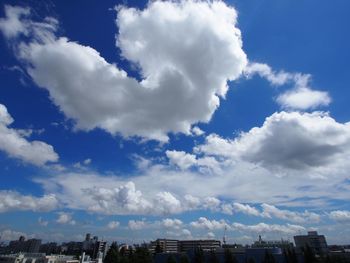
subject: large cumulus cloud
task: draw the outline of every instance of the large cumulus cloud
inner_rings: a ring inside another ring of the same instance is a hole
[[[29,19],[30,10],[26,8],[6,6],[6,18],[0,20],[0,28],[6,37],[16,43],[16,55],[26,63],[28,72],[37,85],[48,90],[52,100],[68,118],[75,120],[77,128],[85,130],[100,128],[112,134],[121,134],[127,137],[136,135],[149,139],[166,141],[168,132],[191,134],[192,125],[199,122],[208,122],[220,103],[220,98],[224,98],[228,88],[227,81],[238,79],[247,63],[247,59],[242,47],[240,31],[236,26],[237,16],[236,10],[222,2],[181,1],[167,2],[156,1],[151,3],[143,10],[119,6],[116,23],[119,29],[117,36],[117,46],[121,51],[122,56],[138,67],[142,81],[132,78],[123,70],[105,60],[95,49],[56,35],[57,21],[50,18],[38,24]],[[29,43],[22,41],[22,34],[30,38]]]
[[[287,170],[302,170],[332,167],[340,167],[348,157],[350,152],[350,123],[339,123],[326,113],[322,112],[305,113],[295,112],[279,112],[272,115],[266,119],[262,126],[253,128],[247,132],[242,132],[236,139],[226,139],[214,134],[207,136],[205,143],[196,147],[194,151],[211,155],[215,155],[235,159],[239,159],[258,164],[268,169]]]

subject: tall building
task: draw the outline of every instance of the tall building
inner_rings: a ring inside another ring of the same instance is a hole
[[[97,259],[99,254],[103,255],[102,256],[102,260],[104,258],[107,252],[107,242],[105,241],[96,241],[94,244],[94,248],[92,257],[95,259]]]
[[[328,248],[326,240],[324,235],[318,235],[317,231],[310,231],[309,230],[308,235],[302,235],[294,236],[294,238],[295,244],[297,249],[300,250],[308,246],[314,251],[314,253],[321,255],[329,253],[328,252]]]
[[[31,253],[38,253],[41,245],[41,240],[39,239],[30,239],[26,241],[27,243],[26,252]]]
[[[34,253],[38,253],[40,248],[41,242],[41,240],[39,239],[34,239],[24,240],[26,239],[22,236],[18,239],[20,240],[12,241],[10,242],[8,248],[9,252],[16,253],[21,252]]]

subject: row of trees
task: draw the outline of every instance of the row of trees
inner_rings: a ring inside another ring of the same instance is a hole
[[[132,250],[128,250],[123,249],[119,252],[118,248],[117,243],[112,243],[112,244],[107,253],[104,259],[104,263],[153,263],[153,259],[152,255],[147,248],[139,247],[134,251]]]
[[[152,263],[153,259],[152,255],[147,248],[138,247],[134,252],[122,250],[119,252],[117,244],[113,243],[105,256],[104,263]],[[203,250],[199,249],[194,250],[193,263],[205,263],[205,259],[204,255]],[[238,263],[236,258],[230,250],[226,249],[224,255],[224,263]],[[215,251],[211,251],[209,257],[209,263],[220,263]],[[179,261],[181,263],[191,263],[187,255],[181,255]],[[176,259],[172,254],[167,258],[166,263],[177,263]],[[250,261],[249,263],[254,263]]]
[[[146,247],[138,247],[135,251],[122,249],[119,251],[116,243],[113,243],[107,253],[104,259],[104,263],[153,263],[153,256]],[[220,261],[215,251],[211,251],[207,258],[205,256],[203,250],[197,248],[194,252],[192,261],[184,254],[180,256],[179,263],[220,263]],[[310,247],[306,247],[302,252],[302,262],[307,263],[341,263],[350,262],[342,258],[326,256],[322,257],[316,257],[316,256]],[[287,249],[283,251],[284,263],[299,263],[298,257],[294,250],[295,249]],[[223,263],[238,263],[238,261],[234,254],[227,248],[224,252],[224,256]],[[271,253],[266,250],[264,258],[261,263],[276,263],[275,257]],[[178,263],[174,255],[169,255],[165,262],[166,263]],[[256,263],[251,257],[245,260],[246,263]]]

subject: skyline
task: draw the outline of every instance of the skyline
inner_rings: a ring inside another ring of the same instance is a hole
[[[350,4],[340,1],[330,4],[311,1],[307,3],[243,1],[134,1],[76,2],[68,4],[56,1],[2,1],[0,14],[1,48],[2,54],[0,80],[0,166],[2,184],[0,190],[0,234],[2,240],[17,239],[18,234],[55,241],[82,240],[81,233],[92,232],[106,239],[139,243],[146,238],[210,238],[221,239],[226,227],[228,242],[250,243],[260,234],[266,239],[284,238],[292,240],[293,235],[315,230],[326,235],[329,244],[349,244],[350,208],[349,204],[350,108],[346,102],[350,92],[346,90],[349,55],[347,49],[350,39],[344,31],[349,20],[346,11]]]

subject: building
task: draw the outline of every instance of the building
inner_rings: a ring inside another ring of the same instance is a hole
[[[203,250],[203,251],[207,251],[214,250],[221,247],[221,242],[218,240],[182,240],[180,241],[179,242],[179,251],[181,252],[185,252],[189,250],[193,250],[199,248]]]
[[[40,249],[41,244],[41,240],[39,239],[32,239],[24,240],[26,239],[22,236],[18,239],[20,240],[11,241],[8,246],[7,250],[11,253],[25,252],[28,253],[38,253]]]
[[[105,241],[100,241],[96,240],[94,243],[94,247],[92,256],[94,259],[99,257],[98,256],[100,253],[102,256],[102,258],[104,258],[107,252],[107,242]]]
[[[97,258],[92,260],[90,256],[85,254],[85,252],[83,252],[81,256],[79,258],[79,263],[102,263],[103,261],[102,254],[100,253],[98,253]]]
[[[79,263],[79,260],[73,258],[75,258],[74,256],[60,255],[54,254],[56,255],[51,255],[45,256],[45,263]]]
[[[263,240],[261,236],[259,234],[259,240],[254,242],[251,247],[254,248],[274,248],[289,249],[293,249],[294,247],[293,243],[287,240],[282,240],[284,239],[278,240]]]
[[[39,251],[40,253],[44,253],[48,255],[49,254],[58,254],[60,251],[60,249],[56,242],[51,242],[43,244],[40,247]]]
[[[157,239],[157,240],[150,242],[149,250],[154,253],[156,252],[175,253],[179,251],[179,240],[165,239]],[[159,251],[156,250],[159,249]]]
[[[1,255],[0,256],[0,262],[3,263],[29,263],[27,262],[34,263],[79,263],[79,261],[75,260],[73,256],[59,255],[53,255],[47,256],[43,253],[15,253],[17,254]]]
[[[317,231],[310,231],[309,230],[308,235],[302,235],[294,236],[294,239],[297,250],[301,251],[303,249],[308,246],[312,249],[314,253],[320,255],[327,254],[328,252],[328,248],[326,240],[324,235],[318,235]]]
[[[63,253],[70,255],[76,255],[81,253],[82,249],[82,242],[78,242],[70,241],[71,242],[63,243],[60,247],[60,252]]]
[[[203,250],[204,251],[208,251],[215,250],[221,247],[221,242],[218,240],[184,240],[164,239],[158,239],[149,243],[149,250],[154,253],[156,252],[169,253],[186,252],[190,250],[194,250],[199,248]]]

